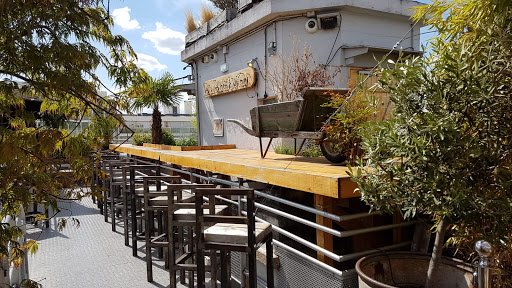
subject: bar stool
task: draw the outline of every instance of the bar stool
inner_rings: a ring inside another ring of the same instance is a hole
[[[181,200],[183,191],[188,190],[193,194],[197,188],[215,188],[216,184],[198,184],[192,183],[190,184],[178,184],[168,185],[167,189],[168,208],[167,213],[168,217],[169,245],[169,257],[170,287],[173,288],[177,287],[176,272],[180,271],[180,282],[185,285],[185,272],[188,272],[189,287],[194,287],[194,273],[197,269],[195,253],[194,228],[196,222],[195,203],[187,203]],[[214,215],[222,214],[229,207],[226,205],[218,205],[214,207]]]
[[[137,225],[139,219],[143,223],[144,217],[143,205],[142,203],[144,196],[143,182],[142,177],[147,176],[156,176],[160,175],[160,165],[149,165],[143,164],[145,165],[132,165],[125,168],[126,177],[129,179],[124,191],[125,195],[126,206],[130,210],[126,212],[125,227],[131,227],[132,249],[132,255],[137,258],[137,241],[145,241],[145,235],[137,235]],[[125,229],[125,245],[129,245],[129,233],[128,229]],[[127,224],[129,220],[131,223]]]
[[[120,156],[119,153],[110,151],[109,152],[101,151],[97,156],[95,160],[94,168],[93,172],[93,190],[99,190],[99,195],[103,195],[103,192],[106,187],[107,177],[107,173],[103,166],[105,166],[104,161],[111,160],[119,160]],[[103,201],[102,197],[98,197],[97,206],[100,210],[100,214],[103,215],[104,213],[104,208]]]
[[[101,181],[102,185],[101,189],[102,191],[101,204],[105,222],[108,222],[109,210],[112,210],[111,200],[111,196],[114,195],[114,191],[112,191],[111,183],[113,178],[121,176],[121,172],[116,169],[113,169],[113,167],[118,165],[120,167],[128,163],[125,159],[120,158],[118,159],[107,159],[101,161]]]
[[[272,263],[273,248],[272,245],[272,228],[270,224],[266,223],[255,223],[254,196],[254,190],[242,188],[218,188],[214,189],[204,188],[195,189],[195,202],[197,222],[196,221],[197,245],[197,251],[198,287],[204,287],[205,283],[205,267],[204,254],[206,250],[215,251],[220,251],[221,255],[221,279],[222,287],[228,287],[230,279],[228,272],[229,252],[232,251],[244,252],[248,254],[249,288],[257,288],[256,259],[256,251],[261,245],[266,244],[267,287],[274,288],[274,279]],[[215,196],[221,196],[225,198],[232,196],[246,196],[247,200],[247,216],[221,216],[213,215],[211,206],[209,209],[209,215],[204,214],[203,196],[209,197],[211,203],[215,201]],[[213,225],[205,229],[207,224]]]
[[[133,169],[134,173],[134,179],[133,183],[134,190],[137,189],[137,185],[142,187],[142,176],[155,175],[159,165],[146,165],[138,164],[135,162],[131,165],[122,167],[122,178],[121,183],[122,203],[117,205],[115,209],[121,209],[122,213],[122,218],[124,226],[124,230],[125,246],[129,246],[129,234],[131,222],[130,224],[132,213],[130,212],[135,211],[135,222],[136,222],[138,210],[131,208],[133,207],[137,207],[138,203],[134,204],[131,203],[132,196],[131,189],[130,173]],[[135,161],[135,159],[131,159]],[[146,174],[142,173],[145,172]]]
[[[123,196],[122,189],[123,181],[122,168],[129,165],[134,164],[127,159],[121,159],[117,160],[106,161],[106,165],[108,168],[108,190],[105,191],[104,198],[104,211],[108,212],[108,207],[110,203],[111,222],[112,226],[112,231],[116,232],[116,212],[122,210],[122,206],[124,202],[122,198]],[[109,213],[104,213],[105,222],[109,221],[108,220],[108,214]]]
[[[167,209],[168,200],[167,197],[167,192],[161,192],[161,185],[163,181],[167,182],[171,184],[176,184],[181,182],[181,176],[143,176],[144,202],[145,241],[146,251],[147,281],[152,283],[153,279],[151,248],[158,248],[158,258],[164,257],[163,249],[168,247],[168,233],[162,228],[165,226],[163,222],[164,220],[163,214]],[[157,191],[150,191],[150,182],[155,182]],[[154,228],[155,221],[154,212],[157,212],[157,229]],[[166,266],[168,266],[168,257],[165,257],[166,261]],[[156,229],[157,234],[153,235]]]

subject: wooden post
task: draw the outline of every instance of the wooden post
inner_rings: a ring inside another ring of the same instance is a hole
[[[334,203],[333,198],[315,194],[314,201],[315,207],[316,209],[331,213],[333,210],[333,205]],[[317,241],[317,245],[329,251],[333,252],[333,235],[330,234],[323,231],[318,230],[316,231]],[[316,223],[324,226],[332,229],[332,220],[328,218],[322,216],[316,215]],[[333,259],[330,258],[321,253],[317,253],[317,259],[329,265],[333,266]]]

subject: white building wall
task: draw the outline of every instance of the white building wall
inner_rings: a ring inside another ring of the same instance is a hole
[[[303,45],[309,45],[317,64],[325,64],[331,50],[336,54],[330,65],[344,65],[341,77],[336,83],[336,87],[347,87],[349,66],[370,68],[376,64],[373,55],[369,54],[353,57],[350,63],[346,63],[345,58],[344,48],[359,46],[379,47],[391,49],[407,32],[410,28],[411,21],[404,16],[359,9],[349,9],[345,8],[337,11],[341,14],[341,25],[338,37],[335,44],[334,42],[339,29],[321,30],[311,34],[305,31],[305,24],[308,18],[304,16],[265,24],[266,29],[261,28],[256,32],[237,41],[227,44],[228,53],[224,55],[221,49],[217,49],[219,62],[202,63],[200,58],[196,59],[198,76],[198,111],[201,145],[236,144],[238,148],[259,149],[258,139],[249,135],[236,125],[225,120],[230,119],[237,119],[250,126],[249,110],[255,106],[262,103],[264,92],[273,95],[269,80],[265,82],[260,72],[255,87],[207,98],[203,96],[203,82],[246,68],[249,60],[257,57],[260,68],[264,72],[266,61],[268,42],[275,41],[277,45],[277,53],[288,57],[293,49],[294,37],[299,41],[298,49],[302,49]],[[415,37],[406,39],[402,44],[402,48],[407,49],[412,45],[416,51],[419,47],[419,26],[413,33]],[[216,117],[223,119],[224,127],[224,135],[220,137],[213,136],[213,121]],[[228,71],[224,73],[220,72],[220,67],[223,63],[227,65]],[[384,53],[380,53],[374,56],[379,60]],[[249,9],[246,13],[252,13]],[[217,29],[223,29],[223,25]]]

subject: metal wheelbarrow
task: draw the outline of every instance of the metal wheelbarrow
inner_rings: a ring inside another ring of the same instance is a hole
[[[285,138],[302,139],[302,143],[295,155],[299,153],[307,139],[315,140],[320,146],[322,153],[326,159],[334,163],[340,163],[346,161],[346,156],[340,151],[335,151],[333,143],[326,140],[326,133],[321,129],[327,118],[337,109],[329,107],[322,107],[322,104],[328,102],[330,96],[325,93],[329,91],[343,94],[349,92],[349,89],[335,89],[311,87],[303,90],[303,98],[292,101],[262,105],[255,107],[250,110],[252,129],[249,128],[237,119],[228,119],[227,121],[237,124],[249,134],[259,138],[260,152],[264,159],[274,138]],[[271,138],[264,152],[261,138]]]

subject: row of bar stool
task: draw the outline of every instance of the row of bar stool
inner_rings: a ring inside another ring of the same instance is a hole
[[[264,244],[266,245],[267,283],[268,287],[274,287],[272,260],[273,253],[272,240],[272,229],[269,223],[255,223],[254,190],[246,188],[223,188],[211,183],[200,183],[192,174],[178,173],[161,165],[137,162],[137,158],[130,158],[109,154],[101,163],[102,170],[95,183],[102,186],[103,196],[97,200],[99,207],[107,222],[110,214],[112,230],[116,232],[116,218],[121,218],[124,224],[125,245],[129,246],[131,241],[133,256],[137,256],[138,242],[145,242],[147,277],[148,282],[153,282],[153,249],[157,249],[157,256],[165,259],[165,268],[169,269],[171,287],[177,287],[178,275],[181,283],[193,288],[197,274],[197,287],[205,287],[206,273],[210,273],[211,287],[217,287],[217,280],[221,281],[221,287],[230,287],[230,251],[248,253],[248,287],[257,288],[256,259],[256,250]],[[243,215],[229,215],[231,198],[246,197],[247,213]],[[220,279],[217,273],[220,267]]]

